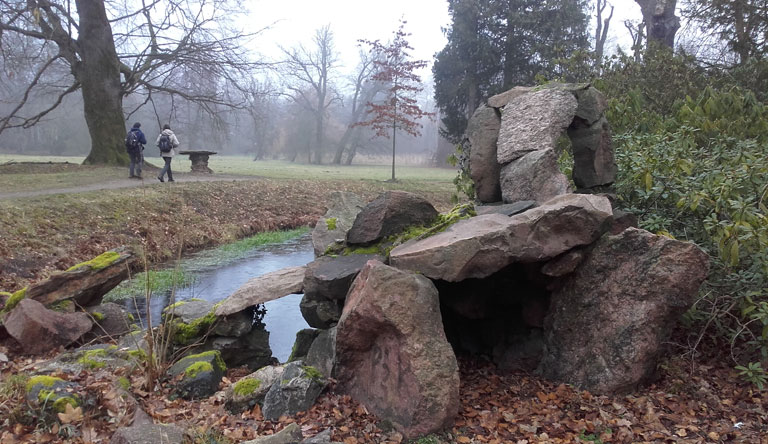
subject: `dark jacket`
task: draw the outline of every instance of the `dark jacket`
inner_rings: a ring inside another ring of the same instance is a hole
[[[142,145],[142,150],[144,149],[144,145],[146,145],[147,141],[144,134],[140,129],[141,128],[131,128],[130,132],[135,132],[137,137],[137,139]]]

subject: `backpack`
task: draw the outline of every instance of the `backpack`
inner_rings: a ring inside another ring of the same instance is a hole
[[[167,153],[171,151],[172,147],[170,136],[166,134],[162,134],[158,141],[157,145],[161,153]]]
[[[140,142],[138,138],[137,132],[133,131],[129,131],[126,137],[125,141],[126,151],[129,153],[133,153],[140,152],[142,147]]]

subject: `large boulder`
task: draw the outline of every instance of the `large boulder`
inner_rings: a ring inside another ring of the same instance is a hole
[[[287,362],[298,360],[303,360],[306,356],[312,344],[319,334],[320,330],[312,328],[299,330],[296,334],[296,338]]]
[[[655,235],[643,230],[629,228],[615,236],[605,236],[596,243],[579,267],[552,296],[550,310],[545,322],[545,353],[538,370],[547,378],[572,384],[597,393],[625,393],[652,377],[664,345],[681,314],[692,305],[701,283],[708,274],[708,256],[695,245]]]
[[[487,106],[494,108],[502,108],[506,106],[510,101],[518,97],[533,91],[534,87],[516,86],[509,90],[493,96],[487,100]]]
[[[265,419],[276,420],[285,415],[292,415],[309,409],[325,387],[328,381],[315,369],[304,365],[301,360],[285,364],[285,368],[279,380],[272,385],[264,398],[262,412]]]
[[[486,277],[513,263],[519,262],[524,263],[537,262],[553,258],[575,247],[591,244],[610,228],[612,213],[608,198],[596,195],[569,194],[556,197],[541,206],[510,217],[499,214],[491,214],[460,221],[443,232],[422,240],[407,242],[390,251],[390,264],[395,267],[421,273],[430,278],[456,282],[466,279]]]
[[[577,100],[571,92],[559,89],[544,89],[521,95],[513,99],[504,107],[498,141],[497,159],[500,164],[504,165],[528,153],[549,148],[554,149],[558,138],[571,123],[578,107]]]
[[[335,376],[336,351],[336,338],[337,328],[334,327],[329,329],[320,331],[319,335],[312,343],[304,360],[305,364],[315,368],[327,378],[331,378]]]
[[[248,281],[231,295],[219,303],[215,311],[215,316],[227,316],[250,308],[291,294],[302,293],[306,266],[288,267],[253,278]]]
[[[121,247],[104,253],[89,261],[78,264],[63,272],[57,273],[45,280],[29,287],[27,294],[27,298],[35,300],[47,306],[60,301],[71,299],[81,306],[88,306],[98,304],[103,296],[128,277],[130,270],[138,259],[129,247]]]
[[[329,206],[323,218],[318,221],[312,233],[312,240],[315,256],[320,256],[324,254],[328,247],[338,242],[344,242],[347,231],[351,228],[357,215],[366,204],[360,197],[353,193],[340,191],[335,191],[330,194],[329,199]]]
[[[437,290],[430,280],[420,275],[404,272],[375,261],[369,261],[357,277],[348,296],[342,317],[337,328],[336,351],[338,389],[350,395],[379,417],[389,421],[408,439],[434,432],[450,425],[459,408],[459,379],[457,362],[452,349],[446,339],[441,318]]]
[[[327,329],[337,324],[342,312],[344,301],[325,298],[312,293],[305,293],[301,300],[299,306],[302,316],[310,327],[321,329]]]
[[[617,168],[614,158],[611,130],[607,119],[603,116],[591,125],[577,118],[568,130],[568,134],[572,144],[574,162],[573,171],[573,181],[579,189],[586,189],[611,184],[616,180]]]
[[[349,245],[369,245],[389,236],[399,233],[409,226],[425,225],[431,223],[438,216],[438,212],[427,200],[415,194],[402,191],[387,191],[370,203],[358,214],[352,227],[347,234],[346,240]]]
[[[273,363],[272,351],[269,342],[269,332],[261,328],[253,328],[249,333],[239,337],[225,337],[217,336],[208,338],[202,348],[204,350],[214,350],[220,352],[223,359],[227,366],[232,367],[246,366],[250,369],[255,370],[269,364]]]
[[[318,297],[331,300],[344,300],[353,280],[368,260],[377,258],[377,255],[365,254],[352,254],[344,256],[323,256],[308,264],[303,284],[305,294],[311,294]]]
[[[503,166],[500,173],[500,183],[502,198],[505,203],[512,203],[522,201],[530,201],[545,202],[556,196],[568,193],[570,184],[566,176],[558,168],[556,150],[551,148],[527,153],[521,157]]]
[[[135,320],[133,316],[125,311],[120,305],[113,303],[105,303],[100,305],[89,307],[86,310],[91,316],[95,322],[93,328],[89,334],[89,338],[97,339],[101,338],[114,339],[118,338],[132,331]]]
[[[30,299],[22,299],[11,312],[5,315],[3,322],[8,334],[18,341],[22,346],[25,352],[31,354],[41,354],[59,347],[70,345],[92,329],[93,323],[90,316],[84,312],[70,313],[59,313],[45,308],[40,302]]]
[[[501,190],[499,182],[499,175],[501,167],[497,160],[497,142],[501,121],[500,114],[493,108],[485,106],[480,106],[469,120],[465,135],[470,147],[470,176],[474,182],[477,199],[483,202],[496,202],[501,200]]]

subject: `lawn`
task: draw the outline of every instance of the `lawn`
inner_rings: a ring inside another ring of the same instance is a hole
[[[0,155],[0,192],[34,191],[44,189],[60,189],[94,184],[127,177],[127,168],[81,166],[83,157],[5,155]],[[337,180],[361,180],[384,181],[391,177],[391,165],[312,165],[273,160],[263,161],[254,161],[244,156],[211,156],[209,163],[210,168],[219,175],[255,176],[278,179]],[[400,166],[396,168],[396,178],[405,182],[450,182],[457,173],[453,169],[412,166]],[[178,156],[173,163],[174,170],[178,173],[188,173],[191,164],[186,156]],[[146,157],[149,163],[158,166],[163,164],[159,157]],[[54,162],[56,165],[29,165],[25,162]],[[24,163],[13,165],[2,165],[9,162]]]

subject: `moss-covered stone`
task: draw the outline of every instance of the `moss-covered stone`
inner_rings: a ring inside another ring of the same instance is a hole
[[[66,405],[68,404],[75,408],[79,406],[78,400],[73,397],[69,396],[65,396],[59,398],[54,401],[52,406],[54,411],[58,413],[62,413],[66,411]]]
[[[221,372],[226,372],[227,367],[222,357],[220,352],[217,350],[212,350],[197,354],[186,356],[184,359],[196,360],[209,358],[212,357],[213,359],[214,365],[216,365]]]
[[[244,378],[235,383],[233,390],[235,395],[243,397],[251,394],[257,390],[261,386],[262,382],[258,379],[254,378]]]
[[[325,219],[327,229],[330,231],[335,230],[337,227],[337,218],[333,217]]]
[[[185,323],[179,319],[172,322],[174,333],[173,332],[174,342],[180,345],[188,345],[194,343],[196,339],[202,336],[209,331],[209,330],[218,319],[215,315],[215,306],[206,316],[196,319],[189,323]]]
[[[107,349],[96,349],[94,350],[89,350],[85,351],[82,355],[76,362],[82,365],[87,368],[92,369],[97,369],[105,367],[106,363],[102,361],[98,360],[98,358],[106,359],[108,356]]]
[[[25,387],[28,394],[38,386],[41,386],[46,388],[50,388],[59,383],[66,383],[66,381],[60,378],[50,376],[46,375],[38,375],[30,378],[27,382]]]
[[[88,261],[83,262],[75,265],[66,270],[68,272],[74,271],[84,267],[89,267],[93,270],[98,270],[103,269],[111,265],[120,259],[120,254],[114,251],[108,251]]]
[[[202,361],[198,361],[186,367],[185,372],[185,376],[189,378],[195,378],[199,373],[204,372],[213,372],[214,370],[213,366],[210,363]]]
[[[44,375],[40,375],[29,378],[25,387],[28,401],[35,402],[44,410],[51,410],[55,412],[64,412],[67,404],[77,407],[80,403],[77,396],[65,390],[72,386],[72,384],[60,378]]]
[[[97,312],[92,312],[91,314],[95,321],[100,322],[101,322],[104,320],[105,316],[103,313]]]

